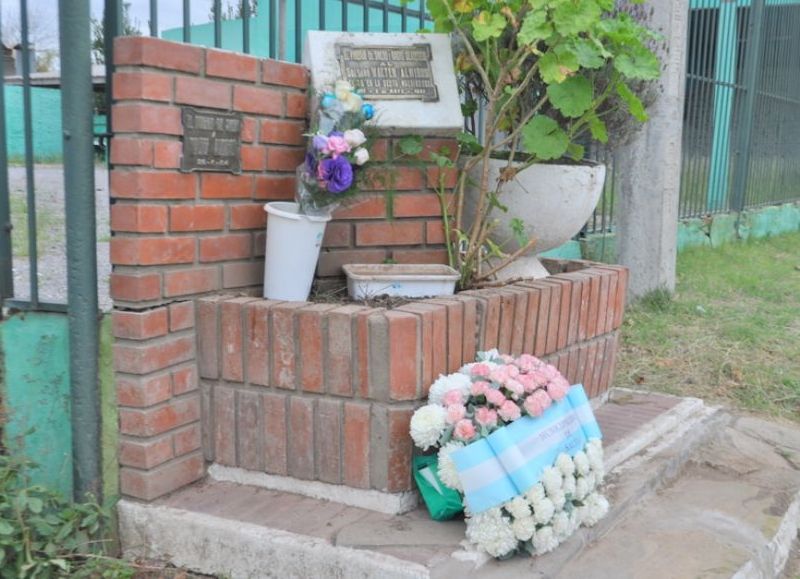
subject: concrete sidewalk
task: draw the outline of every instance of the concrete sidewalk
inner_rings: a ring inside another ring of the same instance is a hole
[[[608,517],[592,529],[582,529],[553,553],[543,557],[493,561],[472,549],[464,540],[464,521],[434,522],[422,508],[397,517],[292,494],[210,480],[148,505],[125,501],[120,506],[122,538],[127,555],[167,560],[197,571],[233,577],[498,577],[503,576],[640,578],[701,577],[775,577],[785,565],[800,516],[800,428],[744,416],[736,416],[705,407],[700,401],[616,390],[596,414],[606,435],[607,495],[613,507]]]

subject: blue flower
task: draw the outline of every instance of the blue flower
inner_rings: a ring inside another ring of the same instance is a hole
[[[374,114],[374,109],[373,105],[366,103],[362,105],[362,109],[361,110],[363,115],[366,120],[369,120],[373,118]]]
[[[324,93],[324,94],[321,100],[321,104],[322,108],[326,109],[331,107],[337,99],[334,94],[330,93]]]

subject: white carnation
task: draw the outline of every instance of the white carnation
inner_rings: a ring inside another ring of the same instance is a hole
[[[525,498],[532,504],[539,501],[543,500],[546,496],[544,487],[541,482],[533,485],[525,494]]]
[[[436,446],[446,426],[446,412],[443,407],[435,404],[429,404],[418,409],[413,415],[410,422],[410,434],[416,445],[423,450],[427,450],[429,447]]]
[[[515,519],[522,518],[526,518],[531,516],[531,510],[528,502],[522,496],[518,496],[502,505]]]
[[[553,519],[552,524],[553,531],[559,540],[563,540],[570,536],[574,530],[574,524],[570,517],[570,515],[564,511],[556,513]]]
[[[590,490],[590,492],[594,490],[597,486],[596,476],[591,471],[584,477]]]
[[[579,451],[573,458],[575,468],[578,474],[585,476],[590,471],[590,467],[589,460],[587,456],[583,451]]]
[[[532,543],[537,555],[541,555],[549,552],[553,550],[558,546],[559,542],[553,531],[553,528],[548,525],[537,530],[533,539]]]
[[[566,503],[566,496],[564,490],[559,490],[547,495],[552,502],[554,506],[556,511],[561,511],[564,507]]]
[[[550,521],[555,513],[555,507],[551,499],[545,498],[533,505],[533,516],[538,524],[545,524]]]
[[[536,523],[533,517],[527,516],[528,517],[515,518],[512,524],[512,528],[516,538],[520,541],[527,541],[532,539],[536,529]]]
[[[586,498],[586,505],[587,511],[583,519],[583,524],[587,526],[592,526],[605,517],[609,509],[609,504],[606,498],[602,495],[598,493],[593,493]]]
[[[463,447],[464,443],[457,441],[451,441],[443,446],[439,451],[438,456],[438,471],[439,477],[443,484],[452,489],[463,492],[463,486],[454,461],[450,455],[453,452]]]
[[[583,525],[588,516],[589,508],[586,506],[579,506],[581,507],[576,507],[573,511],[578,526]]]
[[[568,476],[564,478],[563,485],[563,490],[565,494],[574,496],[576,491],[576,480],[575,476]]]
[[[572,459],[569,455],[565,453],[561,453],[556,460],[555,465],[562,473],[566,477],[574,474],[575,470],[575,466]]]
[[[448,375],[441,375],[432,385],[429,392],[429,404],[434,404],[441,405],[445,394],[452,390],[460,390],[465,397],[469,394],[472,382],[470,377],[460,373],[455,373]]]
[[[484,550],[493,557],[501,557],[510,553],[516,549],[518,542],[508,518],[503,516],[500,508],[496,507],[470,517],[466,521],[466,535],[468,540]]]
[[[600,485],[603,481],[605,476],[605,472],[604,467],[600,466],[602,467],[592,469],[592,473],[594,474],[596,482],[596,485]]]
[[[553,467],[546,467],[543,471],[541,477],[541,481],[545,489],[549,493],[562,489],[563,483],[561,471]]]
[[[598,469],[603,468],[604,463],[603,458],[604,458],[603,453],[602,445],[598,439],[592,439],[587,445],[585,451],[591,467],[593,469]]]
[[[576,481],[576,490],[574,494],[574,498],[582,502],[592,490],[589,486],[587,480],[583,477],[579,477]]]

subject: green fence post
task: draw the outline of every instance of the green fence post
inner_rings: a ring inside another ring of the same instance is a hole
[[[10,217],[10,197],[6,133],[5,92],[4,75],[0,73],[0,305],[4,299],[13,297],[13,266],[11,232],[12,225]],[[2,17],[0,13],[0,31],[2,28]]]
[[[732,112],[735,93],[737,50],[737,23],[736,0],[724,0],[720,3],[717,30],[715,64],[714,115],[713,136],[707,194],[707,211],[714,212],[724,208],[728,190],[730,159],[730,139]]]
[[[59,23],[61,52],[70,57],[62,59],[62,112],[67,255],[68,264],[68,302],[74,477],[74,497],[83,501],[90,493],[99,499],[101,495],[101,449],[100,402],[98,378],[98,313],[94,176],[90,18],[90,0],[59,0]]]

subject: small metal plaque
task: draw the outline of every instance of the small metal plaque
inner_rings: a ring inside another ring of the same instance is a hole
[[[364,98],[374,100],[421,100],[427,102],[439,101],[438,89],[434,79],[431,63],[431,44],[372,46],[359,46],[351,44],[336,44],[336,51],[342,77],[363,93]]]
[[[238,113],[226,113],[183,107],[182,112],[182,121],[184,133],[181,172],[206,171],[241,173],[241,137],[242,115]]]

